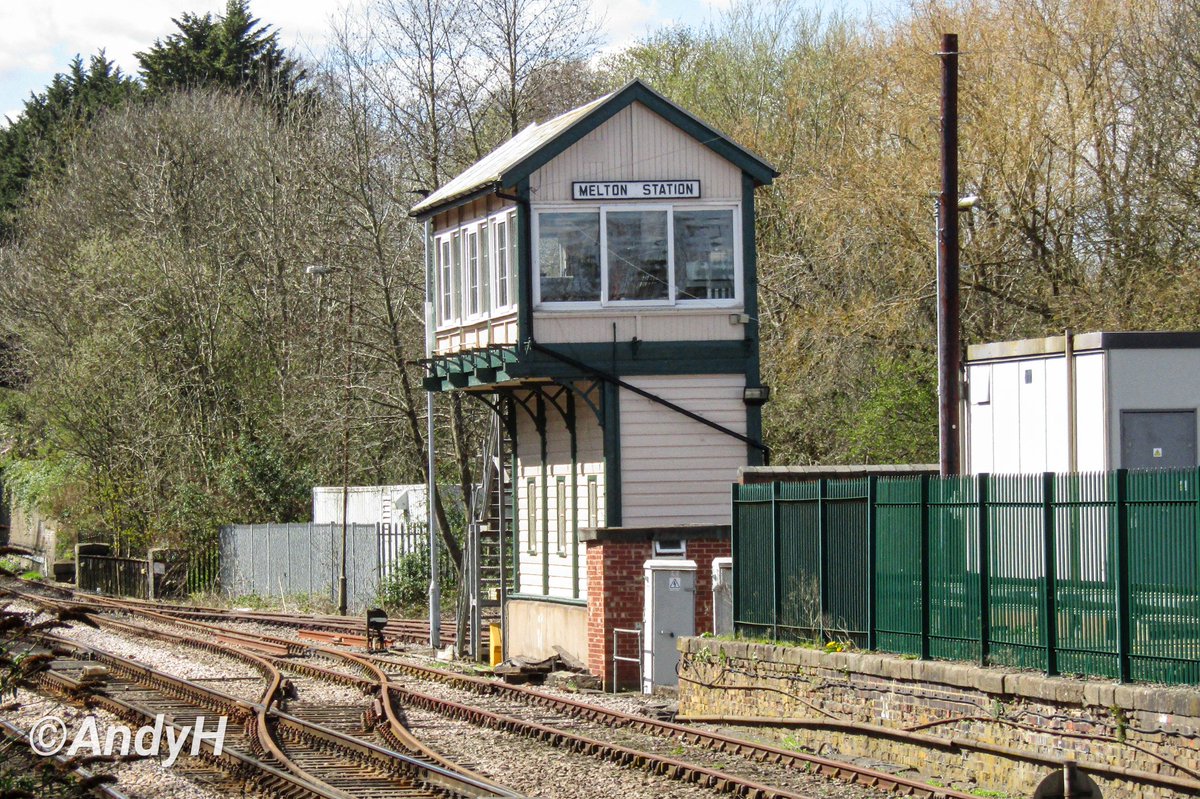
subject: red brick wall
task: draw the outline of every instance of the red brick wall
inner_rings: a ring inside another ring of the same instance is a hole
[[[691,540],[687,544],[687,558],[697,563],[696,584],[696,604],[695,627],[696,634],[711,632],[713,625],[712,563],[715,558],[730,556],[730,543],[728,539]]]
[[[644,606],[644,563],[652,557],[652,543],[648,541],[608,541],[588,542],[586,546],[588,610],[588,666],[591,672],[602,679],[606,688],[612,688],[612,632],[614,628],[631,629],[643,620]],[[730,555],[729,540],[707,539],[687,541],[687,558],[696,562],[696,629],[697,633],[712,629],[711,569],[713,559]],[[635,687],[638,671],[635,663],[617,663],[621,687]],[[634,652],[634,636],[620,636],[621,656],[636,657],[641,653]]]

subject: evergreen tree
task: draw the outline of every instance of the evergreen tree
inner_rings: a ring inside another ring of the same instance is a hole
[[[70,142],[105,110],[118,106],[140,93],[140,85],[121,71],[102,51],[91,57],[86,68],[82,57],[76,56],[65,73],[58,73],[44,92],[30,95],[18,120],[9,120],[8,127],[0,131],[0,238],[7,238],[11,231],[14,214],[31,178],[41,170],[57,171],[62,169]]]
[[[234,90],[248,89],[283,105],[302,94],[301,87],[307,77],[306,71],[278,44],[278,33],[250,14],[248,0],[228,0],[224,16],[185,14],[173,21],[179,31],[155,42],[148,51],[137,53],[141,76],[148,91],[155,94],[205,87],[216,87]]]

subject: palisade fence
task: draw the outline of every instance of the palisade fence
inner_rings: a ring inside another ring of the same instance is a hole
[[[271,524],[226,525],[219,533],[219,590],[228,596],[290,597],[300,595],[326,595],[336,604],[341,560],[341,523]],[[396,574],[406,556],[428,552],[426,524],[349,524],[346,529],[347,598],[350,609],[359,610],[377,603],[379,586]],[[449,574],[453,568],[441,547],[443,574]]]
[[[180,599],[195,591],[207,589],[215,579],[216,548],[199,546],[194,549],[153,548],[143,557],[114,556],[112,544],[93,540],[76,545],[75,582],[80,591],[148,599]]]
[[[851,640],[857,647],[929,658],[942,658],[1134,681],[1200,684],[1200,470],[1135,472],[1119,471],[1088,474],[984,475],[965,477],[867,477],[733,486],[734,619],[737,632],[776,639]]]

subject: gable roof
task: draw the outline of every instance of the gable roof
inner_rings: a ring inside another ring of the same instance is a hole
[[[509,140],[422,200],[410,210],[412,216],[422,218],[505,186],[513,186],[549,162],[628,105],[638,101],[748,174],[758,186],[769,184],[779,173],[767,162],[650,88],[637,78],[618,90],[603,96],[541,124],[533,123]]]

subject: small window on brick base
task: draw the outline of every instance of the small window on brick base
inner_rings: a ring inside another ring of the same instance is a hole
[[[686,557],[686,542],[680,539],[668,539],[666,540],[655,540],[653,543],[653,555],[655,558],[666,557],[676,557],[681,558]]]

